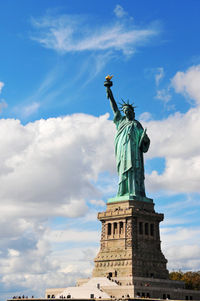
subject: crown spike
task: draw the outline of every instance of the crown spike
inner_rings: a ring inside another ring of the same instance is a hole
[[[121,99],[123,103],[119,103],[120,107],[120,110],[123,111],[123,109],[126,105],[127,106],[134,111],[134,107],[135,108],[137,107],[133,105],[135,103],[131,104],[130,105],[129,101],[128,99],[126,103],[121,97]]]

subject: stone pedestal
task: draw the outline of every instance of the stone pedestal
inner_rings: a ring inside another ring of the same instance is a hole
[[[132,199],[115,202],[113,198],[108,202],[106,211],[98,213],[98,218],[102,224],[101,242],[100,250],[94,261],[95,265],[91,279],[79,279],[77,282],[77,287],[69,287],[58,291],[58,289],[46,289],[46,298],[75,298],[78,300],[88,300],[88,298],[106,300],[120,299],[127,300],[143,300],[143,298],[151,298],[151,300],[160,299],[183,300],[200,300],[200,291],[186,290],[184,282],[169,280],[168,273],[166,266],[167,261],[162,253],[160,245],[160,237],[159,224],[163,219],[165,215],[155,212],[154,207],[154,202],[146,197],[146,201]]]
[[[149,277],[163,279],[168,279],[168,271],[166,267],[167,260],[165,258],[161,250],[160,243],[159,223],[163,220],[164,216],[161,214],[155,212],[153,202],[148,202],[133,200],[125,200],[127,201],[113,202],[108,203],[106,211],[98,214],[98,218],[102,223],[101,246],[98,254],[94,261],[95,263],[95,267],[93,271],[93,277]]]

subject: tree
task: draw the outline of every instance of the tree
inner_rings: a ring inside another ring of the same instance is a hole
[[[200,271],[194,272],[190,271],[186,272],[185,273],[180,270],[179,271],[175,271],[170,273],[170,275],[169,275],[171,280],[184,281],[186,289],[189,289],[200,290]]]

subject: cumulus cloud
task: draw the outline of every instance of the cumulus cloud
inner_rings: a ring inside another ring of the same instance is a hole
[[[161,191],[167,194],[192,193],[196,192],[199,196],[200,166],[200,157],[199,152],[200,146],[198,136],[198,129],[200,125],[199,86],[199,66],[194,66],[183,72],[177,72],[171,81],[171,87],[174,87],[175,91],[182,94],[188,100],[192,99],[197,106],[191,109],[184,114],[178,112],[163,120],[157,121],[150,121],[146,123],[151,138],[153,143],[147,156],[154,158],[159,157],[165,159],[165,166],[164,170],[161,174],[156,170],[146,177],[148,190]],[[174,210],[174,218],[167,218],[161,232],[161,236],[163,243],[163,250],[165,255],[168,260],[168,268],[171,270],[199,270],[200,264],[199,251],[200,253],[199,236],[199,227],[191,226],[191,218],[195,211],[199,212],[199,200],[195,201],[194,198],[189,198],[185,201],[175,202],[166,208],[166,210]],[[165,89],[162,93],[158,94],[158,98],[163,99],[166,103],[171,98]],[[178,207],[179,211],[184,208],[188,211],[183,218],[178,217]],[[195,224],[195,217],[192,220]]]
[[[33,251],[26,255],[12,259],[9,258],[7,262],[3,262],[13,268],[11,272],[9,269],[9,272],[4,274],[2,278],[2,282],[6,288],[8,290],[12,291],[12,295],[6,295],[10,298],[14,295],[20,295],[24,294],[30,297],[32,294],[36,297],[40,297],[44,296],[45,290],[46,288],[59,287],[64,287],[72,285],[75,285],[75,279],[82,277],[88,277],[91,272],[91,269],[89,260],[85,260],[83,253],[84,249],[77,253],[77,249],[71,249],[69,252],[65,251],[65,255],[59,254],[60,256],[56,258],[53,257],[49,258],[48,254],[44,254],[47,256],[36,255]],[[70,252],[74,253],[74,258],[70,257]],[[21,265],[21,270],[18,269]]]
[[[200,169],[200,154],[199,156],[200,143],[198,138],[199,134],[200,120],[200,108],[199,103],[200,97],[199,82],[200,66],[193,66],[185,72],[177,72],[172,80],[172,84],[176,91],[192,98],[196,102],[197,106],[189,110],[184,115],[178,112],[163,120],[157,121],[151,121],[147,123],[148,130],[153,141],[151,148],[147,156],[152,157],[164,157],[166,163],[164,172],[160,174],[155,170],[147,177],[148,189],[155,190],[159,189],[173,193],[180,193],[195,192],[199,193]]]
[[[110,50],[119,51],[126,55],[134,53],[136,47],[143,45],[153,37],[159,34],[159,29],[152,26],[140,29],[133,26],[128,28],[124,23],[114,23],[100,26],[95,28],[95,24],[92,29],[87,27],[85,18],[81,16],[63,15],[58,17],[51,17],[47,16],[40,19],[32,19],[32,23],[36,31],[32,38],[34,40],[38,42],[43,46],[61,53],[89,51],[108,51]],[[118,15],[120,14],[118,7]],[[121,9],[121,16],[122,14],[122,7]]]
[[[161,235],[163,243],[162,244],[163,248],[162,248],[165,255],[169,262],[168,265],[169,270],[195,270],[193,271],[199,270],[200,262],[199,253],[200,255],[200,246],[198,243],[199,239],[200,229],[199,228],[183,227],[185,226],[179,227],[170,227],[161,229]]]
[[[32,228],[27,225],[19,235],[14,238],[10,235],[6,240],[13,239],[12,246],[7,247],[7,251],[0,255],[0,276],[1,297],[3,291],[12,291],[14,295],[33,295],[39,297],[43,296],[46,288],[49,287],[64,287],[75,284],[76,279],[80,277],[88,277],[91,273],[93,266],[93,262],[92,261],[97,251],[96,247],[90,247],[88,244],[93,238],[92,244],[100,237],[93,231],[70,231],[62,233],[58,231],[52,230],[45,226],[41,227],[42,222],[40,221],[40,227],[37,228],[37,222],[32,222]],[[86,248],[84,245],[79,248],[73,248],[68,241],[88,243]],[[29,238],[33,242],[25,247],[24,242]],[[5,241],[4,243],[4,250],[6,250]],[[64,249],[59,244],[64,244]],[[7,294],[7,299],[12,296]],[[20,241],[20,234],[23,238]],[[9,224],[13,224],[11,220]]]
[[[159,175],[157,171],[153,171],[147,178],[148,188],[152,190],[163,190],[175,193],[199,192],[200,168],[200,157],[199,153],[200,145],[199,138],[197,140],[200,123],[199,115],[200,113],[200,107],[191,109],[185,114],[177,113],[168,117],[167,119],[159,121],[151,121],[146,124],[148,128],[149,135],[153,142],[149,152],[147,155],[149,158],[154,157],[160,157],[165,158],[166,163],[164,172]]]
[[[114,164],[113,145],[111,137],[115,134],[112,122],[108,120],[108,115],[97,117],[81,114],[60,118],[53,118],[46,120],[40,120],[23,126],[18,120],[9,119],[0,121],[0,138],[2,145],[0,152],[0,187],[1,218],[0,223],[0,275],[1,279],[0,284],[6,289],[23,289],[22,294],[29,290],[29,294],[35,294],[34,290],[40,292],[49,286],[59,285],[67,286],[78,277],[88,275],[92,268],[87,260],[80,265],[82,255],[73,259],[73,272],[69,272],[69,266],[72,262],[66,261],[66,257],[62,260],[57,251],[52,254],[52,245],[81,242],[93,245],[98,239],[98,232],[86,230],[79,231],[72,228],[65,230],[52,229],[47,224],[47,220],[58,216],[74,218],[84,216],[88,218],[84,222],[91,222],[91,215],[87,217],[88,208],[86,201],[91,199],[96,201],[96,205],[102,205],[101,197],[103,192],[94,186],[99,174],[108,168],[112,173],[115,169]],[[94,212],[95,220],[97,212]],[[83,272],[79,272],[81,267]],[[55,273],[57,278],[55,283]]]
[[[99,176],[97,175],[107,169],[114,170],[114,157],[110,161],[110,156],[113,146],[110,140],[110,135],[112,135],[114,128],[110,126],[111,122],[107,120],[108,115],[102,116],[98,118],[81,114],[64,117],[37,121],[23,126],[18,120],[0,120],[0,126],[1,130],[0,137],[3,145],[0,151],[1,163],[1,187],[0,198],[3,200],[2,205],[2,212],[22,216],[41,216],[58,215],[69,216],[80,215],[85,212],[86,208],[84,199],[88,198],[94,198],[101,196],[99,191],[92,182]]]
[[[193,66],[191,67],[185,72],[180,71],[176,73],[171,82],[176,92],[182,94],[190,99],[194,100],[197,105],[199,105],[200,103],[200,84],[199,86],[200,78],[200,65],[196,65],[198,66]]]

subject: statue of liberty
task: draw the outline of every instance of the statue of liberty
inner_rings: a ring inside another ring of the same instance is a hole
[[[111,76],[107,76],[104,85],[107,90],[107,96],[110,100],[111,107],[113,111],[114,115],[114,122],[116,126],[115,145],[115,153],[117,169],[119,177],[119,182],[117,195],[115,199],[120,200],[134,199],[146,201],[150,201],[152,199],[146,198],[144,182],[144,168],[143,153],[147,152],[150,144],[150,140],[142,126],[139,121],[135,120],[135,115],[134,106],[128,102],[123,102],[121,105],[121,109],[124,114],[121,113],[114,98],[110,87],[112,87]]]

